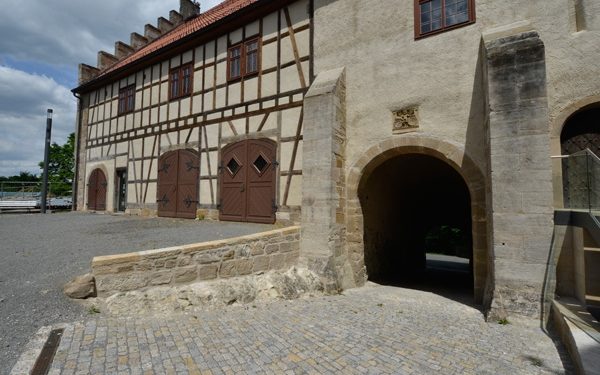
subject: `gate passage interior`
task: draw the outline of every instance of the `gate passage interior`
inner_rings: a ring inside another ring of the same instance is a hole
[[[198,198],[199,160],[197,153],[191,150],[176,150],[164,154],[159,158],[158,181],[158,196],[157,200],[158,208],[158,216],[164,217],[195,218],[196,214]]]
[[[274,223],[276,207],[275,194],[275,187],[276,179],[275,168],[276,143],[268,139],[250,139],[231,144],[222,149],[222,159],[220,194],[221,199],[220,214],[220,220],[265,223]]]
[[[107,182],[106,177],[102,170],[98,169],[94,169],[91,174],[88,181],[88,210],[102,211],[106,210],[106,202]]]

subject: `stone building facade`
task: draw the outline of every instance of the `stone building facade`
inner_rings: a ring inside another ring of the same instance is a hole
[[[417,0],[391,3],[384,0],[227,1],[201,14],[192,2],[182,0],[180,12],[172,12],[169,20],[159,18],[157,27],[146,25],[146,35],[132,34],[130,46],[117,42],[114,55],[100,52],[98,67],[80,66],[78,145],[78,209],[105,209],[173,216],[207,215],[227,220],[271,222],[275,220],[299,222],[302,227],[299,264],[320,274],[332,290],[360,286],[368,279],[383,279],[400,274],[412,275],[424,265],[426,239],[433,227],[452,226],[467,236],[474,299],[496,315],[539,315],[553,246],[554,210],[563,206],[562,168],[550,157],[562,154],[568,141],[586,139],[593,149],[599,131],[600,77],[595,65],[600,55],[600,3],[594,0],[503,2],[484,0]],[[167,165],[179,165],[173,177],[161,177]],[[118,192],[124,170],[127,174],[126,195]],[[105,187],[105,207],[97,207],[98,193],[101,199]],[[191,88],[184,92],[177,82],[188,82]],[[571,128],[569,137],[564,136],[565,123]],[[104,180],[92,174],[101,169]]]

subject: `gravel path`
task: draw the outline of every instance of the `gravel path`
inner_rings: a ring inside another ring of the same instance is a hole
[[[62,294],[62,286],[73,277],[89,271],[91,259],[97,255],[106,255],[221,239],[259,232],[274,228],[267,225],[186,220],[162,218],[147,218],[79,213],[38,214],[0,214],[0,375],[7,375],[32,335],[42,326],[82,319],[86,314],[83,308]]]

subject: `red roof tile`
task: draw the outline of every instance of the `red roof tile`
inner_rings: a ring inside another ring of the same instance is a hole
[[[109,73],[125,66],[166,46],[198,31],[228,16],[249,5],[259,0],[225,0],[220,4],[210,9],[194,18],[187,21],[138,50],[132,54],[118,61],[113,65],[100,72],[96,79]]]

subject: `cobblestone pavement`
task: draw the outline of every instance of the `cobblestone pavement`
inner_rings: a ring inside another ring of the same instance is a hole
[[[366,287],[347,291],[343,295],[288,301],[277,301],[261,306],[233,306],[217,311],[204,311],[197,314],[145,319],[127,318],[98,318],[67,326],[53,364],[50,374],[229,374],[250,373],[295,374],[299,373],[318,374],[336,373],[353,374],[565,374],[565,366],[552,340],[542,332],[535,321],[506,324],[486,323],[478,309],[426,292],[370,284]]]
[[[86,314],[85,309],[67,298],[62,292],[63,285],[75,276],[88,272],[92,258],[97,255],[105,255],[227,238],[272,229],[272,226],[255,224],[214,222],[164,218],[144,218],[133,216],[67,212],[44,215],[40,214],[0,214],[0,375],[8,374],[28,340],[40,327],[66,321],[81,320]]]

